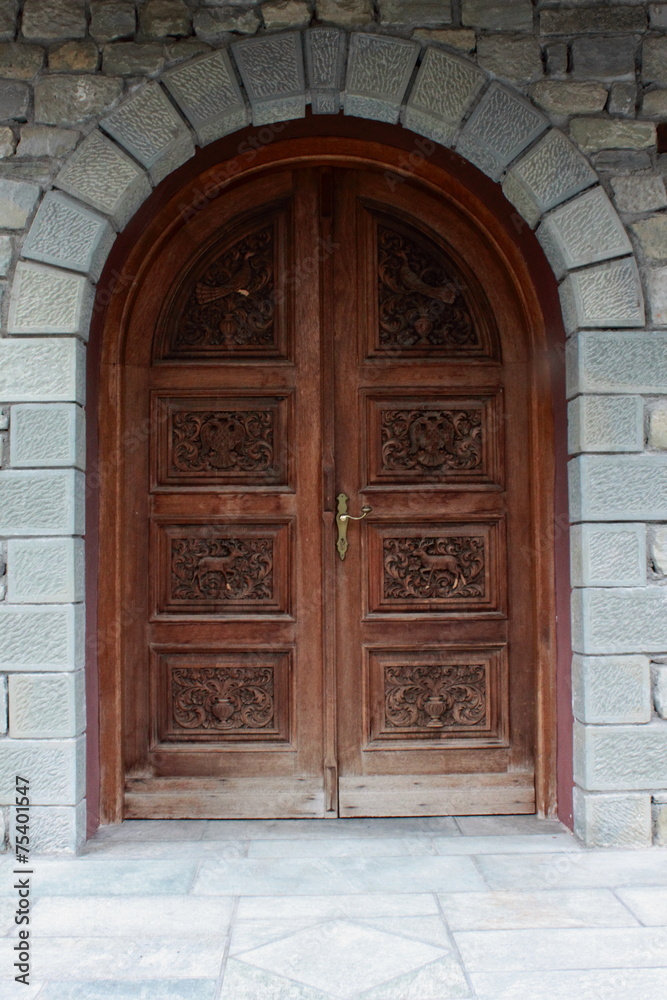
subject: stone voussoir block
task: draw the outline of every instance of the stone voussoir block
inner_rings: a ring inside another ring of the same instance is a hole
[[[649,793],[591,793],[574,786],[574,828],[576,836],[589,848],[637,848],[650,847],[652,842],[651,797]]]
[[[608,262],[570,273],[560,285],[559,291],[566,332],[571,333],[579,328],[640,327],[645,323],[643,295],[640,278],[635,260],[629,257]]]
[[[639,588],[586,588],[574,591],[572,600],[573,646],[576,652],[596,655],[630,653],[655,653],[667,649],[667,593],[664,587],[655,586]]]
[[[7,330],[13,334],[76,334],[87,340],[93,300],[93,287],[85,277],[62,270],[28,262],[18,262],[16,270],[11,295]]]
[[[1,338],[0,343],[0,399],[10,403],[28,400],[38,402],[64,401],[85,402],[85,346],[76,338],[41,338],[28,341],[21,339]]]
[[[200,143],[204,145],[220,137],[243,127],[249,123],[249,114],[227,51],[221,49],[204,55],[166,72],[162,80],[193,127]]]
[[[643,416],[644,412],[642,397],[636,396],[606,396],[589,395],[578,397],[568,404],[568,451],[573,455],[582,452],[639,452],[643,450],[644,440]]]
[[[96,130],[85,139],[59,173],[55,181],[56,186],[111,217],[117,228],[121,229],[151,192],[151,187],[146,173],[113,142]]]
[[[543,213],[595,183],[597,176],[587,161],[572,143],[558,130],[552,129],[521,159],[509,171],[503,183],[503,192],[531,226],[535,225]]]
[[[156,184],[194,154],[194,143],[185,123],[158,84],[150,83],[138,93],[101,121],[101,127],[145,166]]]
[[[10,438],[11,465],[15,468],[46,467],[70,467],[85,468],[85,418],[82,408],[72,403],[31,403],[15,405],[12,410]]]
[[[537,231],[537,236],[558,279],[568,270],[632,253],[632,246],[622,223],[604,190],[597,185],[568,203],[557,208],[545,217]]]
[[[0,228],[19,230],[24,228],[37,203],[40,196],[40,187],[36,184],[23,181],[4,179],[0,179]]]
[[[232,44],[233,55],[240,72],[252,109],[252,120],[255,125],[271,124],[280,121],[305,117],[306,93],[301,34],[293,31],[238,41]]]
[[[3,639],[0,649],[0,669],[9,673],[44,672],[67,672],[81,669],[84,664],[85,646],[84,605],[9,605],[2,602],[0,606],[0,623]]]
[[[571,525],[570,533],[571,555],[571,581],[573,586],[613,587],[617,586],[634,587],[646,586],[646,525],[639,523],[596,524],[587,523]]]
[[[0,534],[29,536],[83,534],[83,509],[84,489],[83,474],[77,470],[0,470]]]
[[[345,87],[344,108],[345,114],[393,123],[398,122],[403,99],[421,48],[416,41],[358,32],[351,34]]]
[[[667,725],[661,721],[635,726],[585,726],[575,720],[574,733],[574,767],[575,781],[587,791],[648,790],[667,786]]]
[[[457,129],[466,112],[486,82],[485,74],[467,60],[431,46],[426,51],[402,115],[403,124],[414,131],[445,145],[450,145]]]
[[[52,538],[10,538],[7,543],[7,601],[15,604],[72,603],[84,600],[84,570],[85,556],[83,539],[79,538],[56,537]]]
[[[47,193],[41,204],[22,248],[23,257],[83,272],[96,281],[99,277],[115,237],[115,232],[107,219],[86,208],[59,192],[52,191]]]
[[[457,152],[469,159],[492,179],[498,180],[506,166],[548,127],[548,121],[532,104],[499,84],[493,83],[485,93],[463,129],[456,144]]]
[[[29,777],[31,806],[62,805],[75,805],[81,801],[85,792],[85,737],[81,736],[71,739],[27,739],[3,741],[3,752],[0,765],[0,804],[13,804],[15,800],[16,774]]]
[[[9,678],[9,738],[21,738],[57,739],[80,736],[85,728],[85,682],[83,669],[66,673],[38,673],[12,674]]]
[[[639,455],[583,455],[573,459],[569,462],[570,480],[570,510],[573,521],[667,520],[667,456],[657,454]]]
[[[80,853],[83,848],[86,837],[86,802],[82,799],[76,806],[31,806],[30,815],[30,836],[31,850],[37,854],[60,855],[71,855]],[[12,811],[9,833],[10,848],[15,848],[15,810]]]
[[[347,52],[347,36],[345,32],[334,27],[322,27],[309,28],[304,34],[307,75],[311,99],[311,106],[313,114],[328,114],[339,113],[342,101],[342,94]]]
[[[573,707],[575,718],[586,724],[643,724],[651,722],[652,710],[650,661],[647,656],[638,655],[618,656],[585,656],[574,654],[572,667]]]
[[[579,393],[667,393],[667,333],[655,332],[651,333],[612,331],[582,331],[566,344],[567,394],[569,398]]]

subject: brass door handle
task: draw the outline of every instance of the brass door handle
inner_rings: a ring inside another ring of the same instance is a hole
[[[372,507],[368,505],[363,505],[361,509],[362,512],[360,516],[353,516],[347,513],[349,498],[344,492],[337,495],[337,509],[336,522],[338,530],[338,537],[336,546],[340,559],[344,561],[349,545],[347,538],[347,529],[349,520],[360,520],[366,517],[366,515],[372,511]]]

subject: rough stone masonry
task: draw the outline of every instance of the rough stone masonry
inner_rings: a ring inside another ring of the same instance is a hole
[[[13,844],[10,810],[16,771],[34,774],[32,824],[35,850],[77,851],[85,838],[84,586],[85,346],[96,283],[116,234],[160,180],[204,144],[242,125],[300,117],[309,101],[315,113],[335,111],[392,121],[451,146],[496,181],[538,237],[559,281],[567,342],[572,565],[575,827],[587,845],[640,846],[667,843],[667,216],[665,124],[667,117],[667,3],[504,0],[1,0],[0,5],[0,519],[0,837]],[[309,60],[323,27],[341,30],[337,61],[318,79]],[[378,69],[386,57],[400,69],[389,90]]]

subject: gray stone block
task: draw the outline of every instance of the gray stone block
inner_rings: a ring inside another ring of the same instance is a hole
[[[456,145],[457,152],[471,161],[494,180],[499,179],[505,167],[548,126],[548,121],[527,101],[498,84],[494,83],[489,88],[466,124]]]
[[[70,125],[106,113],[122,96],[123,84],[121,79],[88,74],[78,75],[59,75],[39,77],[35,85],[35,121],[55,125]]]
[[[14,38],[16,33],[16,25],[18,14],[18,4],[17,0],[7,0],[4,4],[0,6],[0,38],[4,40],[10,40]]]
[[[654,836],[654,845],[657,847],[667,847],[667,802],[663,795],[654,795],[652,805],[652,813]]]
[[[96,130],[81,144],[56,178],[55,185],[110,216],[118,228],[122,228],[152,190],[145,172],[117,146]]]
[[[466,112],[485,83],[485,74],[467,60],[433,47],[428,46],[402,116],[405,126],[440,143],[448,145]]]
[[[151,83],[130,99],[126,101],[113,113],[102,120],[101,127],[147,168],[153,180],[156,184],[194,154],[194,144],[185,123],[157,83]]]
[[[650,668],[651,672],[652,690],[652,698],[656,713],[663,719],[667,719],[667,664],[663,663],[652,663]]]
[[[90,4],[91,17],[90,26],[90,34],[98,42],[106,42],[133,36],[136,29],[136,15],[134,3],[126,2],[122,0],[93,0]]]
[[[662,267],[658,268],[652,268],[647,272],[650,309],[652,324],[657,327],[667,327],[667,267]]]
[[[82,799],[85,792],[85,738],[81,736],[74,739],[48,740],[8,740],[3,742],[3,753],[0,765],[0,804],[12,804],[15,800],[16,774],[30,776],[31,806],[50,805],[75,805]]]
[[[83,670],[64,673],[30,674],[14,674],[9,677],[9,737],[14,738],[54,739],[80,736],[85,728],[85,683]]]
[[[68,268],[88,274],[96,281],[99,277],[115,237],[115,233],[108,220],[83,207],[65,195],[52,191],[47,193],[41,204],[22,248],[23,257]]]
[[[667,116],[667,89],[661,89],[645,92],[642,99],[641,110],[641,116],[644,118],[656,118],[664,120]]]
[[[533,9],[531,0],[513,0],[509,2],[505,0],[462,0],[462,24],[478,28],[489,29],[497,29],[509,31],[516,30],[531,30],[533,26]]]
[[[81,471],[67,470],[1,470],[0,475],[0,534],[26,536],[83,534],[84,520],[84,479]]]
[[[216,44],[225,41],[229,32],[237,34],[254,34],[261,25],[258,8],[238,8],[228,6],[219,8],[208,8],[194,10],[193,25],[197,37],[212,44]]]
[[[578,328],[641,327],[645,322],[643,298],[641,283],[634,258],[624,258],[569,274],[560,286],[559,291],[566,330],[569,334]]]
[[[648,656],[583,656],[575,654],[573,658],[572,674],[573,690],[573,710],[576,719],[585,724],[642,724],[650,722],[652,713],[650,662]]]
[[[345,32],[333,27],[318,27],[307,30],[304,35],[307,75],[311,98],[311,106],[314,114],[323,114],[338,113],[342,100],[341,90],[344,78],[347,48],[347,36]]]
[[[294,28],[302,28],[307,26],[311,19],[311,11],[305,0],[270,0],[262,4],[262,15],[265,27],[269,31],[276,31]]]
[[[7,229],[23,229],[34,209],[40,196],[40,187],[36,184],[15,180],[0,179],[0,227]]]
[[[573,75],[578,78],[620,79],[635,80],[635,62],[637,50],[637,40],[632,36],[601,36],[575,39],[572,43]]]
[[[84,570],[85,556],[83,538],[59,538],[9,539],[7,543],[7,601],[14,604],[73,603],[84,600]]]
[[[35,671],[62,672],[83,668],[85,656],[85,630],[83,605],[10,605],[2,603],[0,607],[0,624],[3,640],[0,649],[0,669],[13,673]]]
[[[626,6],[613,3],[609,5],[569,9],[547,10],[542,11],[539,22],[541,34],[551,34],[574,35],[599,32],[623,34],[636,32],[640,33],[646,30],[646,14],[643,6]]]
[[[574,587],[586,586],[609,587],[618,586],[633,587],[646,585],[646,528],[644,524],[633,523],[621,524],[586,524],[573,524],[570,531],[571,555],[571,582]]]
[[[76,806],[32,806],[30,813],[30,838],[32,851],[37,854],[60,855],[70,855],[80,853],[86,840],[86,802],[82,799]],[[11,847],[15,846],[15,811],[11,810],[9,837]]]
[[[82,408],[72,403],[36,404],[18,404],[13,407],[10,432],[11,463],[14,468],[42,467],[72,467],[85,468],[85,418]]]
[[[0,81],[0,121],[26,121],[30,104],[31,89],[27,84],[7,81]]]
[[[574,786],[574,827],[575,833],[587,848],[643,848],[650,847],[652,842],[651,797],[649,793],[591,793]]]
[[[22,34],[26,39],[50,42],[75,38],[83,38],[86,33],[86,16],[84,0],[25,0],[22,21]]]
[[[97,45],[91,40],[83,41],[69,41],[49,49],[48,64],[50,72],[95,72],[99,66],[99,55]]]
[[[21,138],[16,151],[16,157],[47,157],[58,158],[66,156],[74,149],[80,137],[80,133],[74,130],[57,128],[52,126],[34,125],[25,125],[21,130]]]
[[[195,130],[200,143],[204,145],[220,137],[243,127],[249,123],[249,114],[227,51],[223,49],[209,53],[165,73],[162,79],[183,112]]]
[[[590,153],[612,150],[637,150],[652,149],[656,143],[656,123],[601,118],[586,117],[570,119],[570,134],[574,142],[583,150]],[[612,169],[618,169],[615,162]],[[638,164],[632,163],[632,169]],[[623,157],[630,155],[624,152]],[[651,166],[648,159],[646,165]]]
[[[629,213],[640,213],[658,210],[667,206],[667,193],[664,180],[659,174],[639,175],[631,175],[619,175],[611,178],[611,184],[616,204],[619,211]]]
[[[544,218],[536,234],[558,279],[568,270],[632,253],[632,247],[622,223],[603,189],[597,186],[557,209]]]
[[[555,115],[568,116],[572,114],[592,113],[603,110],[606,104],[608,96],[607,88],[600,83],[594,82],[574,82],[567,80],[556,80],[548,79],[537,82],[530,89],[530,96],[545,110]]]
[[[31,80],[42,67],[44,60],[44,51],[41,46],[8,42],[2,42],[0,46],[0,77],[15,80],[20,79]]]
[[[542,78],[543,68],[541,49],[538,39],[528,34],[492,34],[479,36],[477,43],[477,55],[479,65],[489,72],[502,79],[524,83]]]
[[[583,331],[566,344],[567,376],[567,394],[569,398],[578,393],[667,393],[667,333],[611,332]]]
[[[589,654],[644,653],[658,653],[667,649],[667,593],[662,586],[638,588],[588,588],[574,591],[572,599],[573,647],[577,652]]]
[[[667,526],[656,527],[652,530],[651,549],[651,563],[653,571],[659,575],[667,575]]]
[[[306,100],[304,70],[301,37],[299,32],[288,32],[280,34],[242,40],[231,45],[251,105],[253,124],[259,125],[304,117]]]
[[[649,411],[649,426],[648,441],[649,447],[663,450],[667,449],[667,407],[658,403]]]
[[[664,261],[667,257],[667,213],[661,213],[635,223],[632,227],[646,256],[651,260]]]
[[[148,0],[139,9],[139,18],[140,30],[146,37],[153,38],[176,37],[189,35],[191,30],[192,15],[191,10],[183,0]]]
[[[318,19],[325,24],[332,24],[350,27],[367,24],[373,20],[374,13],[372,0],[316,0],[316,11]]]
[[[667,85],[667,38],[664,34],[659,36],[648,36],[643,40],[642,51],[642,78],[644,82],[650,82]]]
[[[74,401],[83,403],[85,399],[85,349],[79,340],[72,338],[44,338],[30,341],[0,338],[0,398],[6,402],[37,401]]]
[[[165,58],[165,51],[163,43],[151,42],[146,43],[124,42],[115,42],[104,46],[102,52],[102,68],[104,73],[110,76],[153,76],[158,73],[164,68]]]
[[[667,520],[667,456],[655,454],[645,455],[586,455],[570,460],[570,511],[573,521]]]
[[[11,293],[8,321],[8,332],[15,334],[38,334],[53,333],[76,334],[87,340],[93,299],[93,288],[86,278],[66,271],[27,262],[18,262]]]
[[[452,19],[451,0],[378,0],[379,19],[381,24],[404,26],[406,24],[423,26],[445,24],[451,23]]]
[[[370,118],[393,123],[398,122],[401,104],[420,51],[420,46],[417,42],[380,35],[353,33],[350,37],[350,43],[344,101],[345,114]]]
[[[636,84],[633,82],[616,82],[611,84],[608,108],[609,114],[630,117],[635,115],[638,93]]]
[[[568,405],[568,449],[571,455],[583,452],[639,452],[643,450],[644,440],[643,415],[643,400],[638,396],[579,396]]]
[[[535,225],[543,213],[595,183],[597,176],[586,160],[571,142],[558,130],[552,129],[541,141],[511,168],[502,184],[504,193],[531,225]]]
[[[6,276],[13,259],[13,247],[12,236],[5,234],[0,235],[0,276]]]
[[[574,758],[575,780],[583,789],[593,791],[638,790],[667,787],[667,725],[661,721],[638,726],[584,726],[575,721]]]

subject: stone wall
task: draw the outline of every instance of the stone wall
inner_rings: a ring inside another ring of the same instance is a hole
[[[495,180],[539,239],[558,278],[567,332],[573,607],[576,829],[588,844],[638,846],[667,840],[667,207],[658,123],[667,117],[667,4],[474,0],[192,0],[4,0],[0,7],[0,284],[3,294],[0,350],[0,519],[2,586],[0,633],[0,811],[11,842],[10,807],[16,770],[32,775],[35,848],[54,851],[80,848],[85,831],[83,533],[85,344],[97,280],[112,242],[153,186],[206,143],[237,128],[302,116],[308,101],[316,114],[334,111],[395,122],[454,148]],[[313,26],[338,26],[346,31],[314,31]]]

